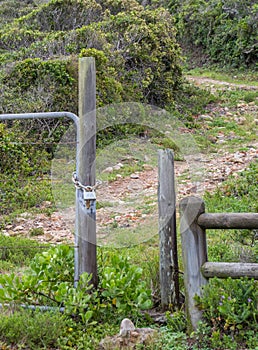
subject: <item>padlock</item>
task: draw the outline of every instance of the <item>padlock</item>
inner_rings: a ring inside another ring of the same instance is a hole
[[[94,190],[90,191],[88,191],[84,189],[83,192],[85,202],[86,201],[92,200],[96,200],[96,194]]]

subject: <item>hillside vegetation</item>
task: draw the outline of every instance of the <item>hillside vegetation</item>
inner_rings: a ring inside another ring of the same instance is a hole
[[[175,17],[178,30],[178,38],[184,47],[190,47],[187,52],[190,53],[190,50],[202,51],[201,60],[204,64],[208,62],[217,64],[220,66],[230,68],[250,67],[257,68],[258,48],[257,38],[258,28],[258,6],[256,0],[212,0],[208,1],[202,0],[172,0],[168,2],[168,6],[171,12]]]
[[[77,113],[77,97],[76,93],[77,79],[77,56],[92,56],[96,57],[97,75],[97,102],[99,106],[113,102],[130,101],[137,101],[149,103],[162,107],[173,102],[182,77],[180,62],[180,48],[175,39],[176,34],[172,17],[167,10],[160,8],[152,10],[145,9],[134,0],[118,2],[87,0],[67,0],[63,1],[53,0],[42,4],[32,11],[8,24],[0,30],[0,48],[2,53],[0,58],[2,77],[0,84],[2,88],[1,101],[2,113],[29,111],[68,110]],[[27,97],[21,99],[21,94]]]

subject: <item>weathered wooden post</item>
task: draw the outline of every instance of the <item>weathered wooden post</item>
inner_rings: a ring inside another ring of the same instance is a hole
[[[82,185],[90,188],[95,185],[96,134],[96,78],[95,61],[93,57],[85,58],[79,59],[79,139],[77,172],[77,179]],[[81,188],[77,188],[76,201],[76,226],[77,244],[78,248],[77,253],[78,263],[75,269],[75,285],[78,281],[80,276],[84,271],[92,275],[92,284],[97,287],[97,269],[96,246],[96,204],[94,199],[86,203],[84,197],[84,192]]]
[[[161,304],[163,309],[168,309],[179,305],[179,288],[178,265],[177,247],[176,224],[176,200],[174,180],[174,160],[172,150],[159,150],[158,154],[159,156],[159,180],[158,193],[159,215],[159,229],[160,251],[160,276],[161,298]]]
[[[194,296],[201,294],[201,288],[207,283],[207,279],[202,275],[201,270],[202,265],[207,261],[207,257],[206,234],[205,229],[203,229],[198,225],[197,221],[200,214],[204,213],[205,209],[204,203],[201,198],[190,196],[180,201],[180,209],[181,219],[180,224],[182,248],[182,253],[184,269],[185,300],[187,320],[188,322],[188,331],[190,332],[196,330],[198,323],[201,319],[202,314],[195,304]]]

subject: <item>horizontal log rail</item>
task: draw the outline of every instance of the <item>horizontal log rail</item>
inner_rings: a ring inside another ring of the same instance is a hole
[[[258,213],[211,213],[213,214],[207,213],[202,213],[198,218],[198,225],[205,229],[258,229]]]
[[[211,278],[215,277],[222,278],[228,278],[226,277],[237,278],[246,277],[251,278],[258,279],[258,264],[254,263],[236,263],[214,262],[207,262],[202,265],[201,270],[202,273],[205,278]]]

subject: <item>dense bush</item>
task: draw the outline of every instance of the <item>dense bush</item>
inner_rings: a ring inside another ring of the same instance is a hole
[[[18,0],[20,1],[14,0],[1,0],[0,3],[0,28],[4,27],[4,26],[15,19],[13,18],[18,18],[21,16],[25,15],[34,9],[35,9],[36,5],[36,1],[24,0]]]
[[[2,112],[6,113],[23,112],[36,112],[54,110],[59,111],[65,109],[76,113],[76,107],[74,107],[75,97],[77,97],[76,90],[77,83],[69,71],[71,63],[65,61],[55,60],[43,61],[36,58],[34,59],[28,59],[16,63],[12,69],[4,74],[2,81],[2,93],[1,100]],[[25,95],[28,98],[24,99]]]
[[[225,66],[231,66],[235,67],[244,66],[253,66],[257,61],[257,30],[258,10],[256,1],[252,0],[222,0],[224,1],[216,0],[209,1],[199,0],[183,1],[171,0],[169,5],[171,13],[176,17],[178,30],[180,41],[186,45],[194,43],[198,47],[203,48],[213,62]]]
[[[4,97],[13,100],[30,88],[30,92],[42,90],[45,97],[45,90],[50,88],[47,101],[38,100],[37,104],[27,105],[27,112],[37,105],[45,110],[66,110],[73,111],[77,105],[77,96],[72,93],[70,73],[68,65],[73,66],[73,72],[76,76],[73,56],[82,56],[91,55],[96,57],[97,69],[98,107],[112,102],[133,101],[145,102],[163,107],[174,102],[176,92],[180,88],[182,75],[180,64],[181,57],[180,50],[175,38],[176,33],[171,15],[165,9],[145,10],[133,0],[123,6],[121,2],[117,7],[115,2],[103,2],[103,17],[99,17],[98,23],[86,23],[78,29],[64,28],[65,31],[60,31],[48,33],[43,37],[42,28],[31,29],[25,22],[19,22],[19,26],[3,32],[1,46],[9,50],[21,49],[13,53],[14,57],[18,56],[21,61],[8,68],[2,81],[3,88],[2,106],[9,106],[8,110],[14,107],[8,104]],[[51,12],[53,6],[59,4],[61,1],[52,1],[44,6],[45,11]],[[59,60],[43,62],[38,59],[47,60],[57,56],[70,56],[65,61]],[[106,59],[99,60],[100,55]],[[25,107],[18,104],[17,108]],[[25,24],[25,29],[20,25]],[[27,48],[23,47],[31,43]],[[15,84],[17,89],[13,90]],[[61,89],[62,85],[66,89]]]
[[[26,133],[16,132],[15,131],[19,130],[18,126],[14,126],[12,131],[6,128],[4,124],[0,124],[0,156],[1,160],[0,167],[0,180],[1,184],[0,191],[0,201],[1,203],[0,214],[5,214],[15,209],[21,208],[26,209],[35,206],[40,205],[41,202],[51,199],[50,186],[48,186],[49,181],[43,177],[44,171],[48,170],[49,167],[47,154],[42,147],[26,143]]]

